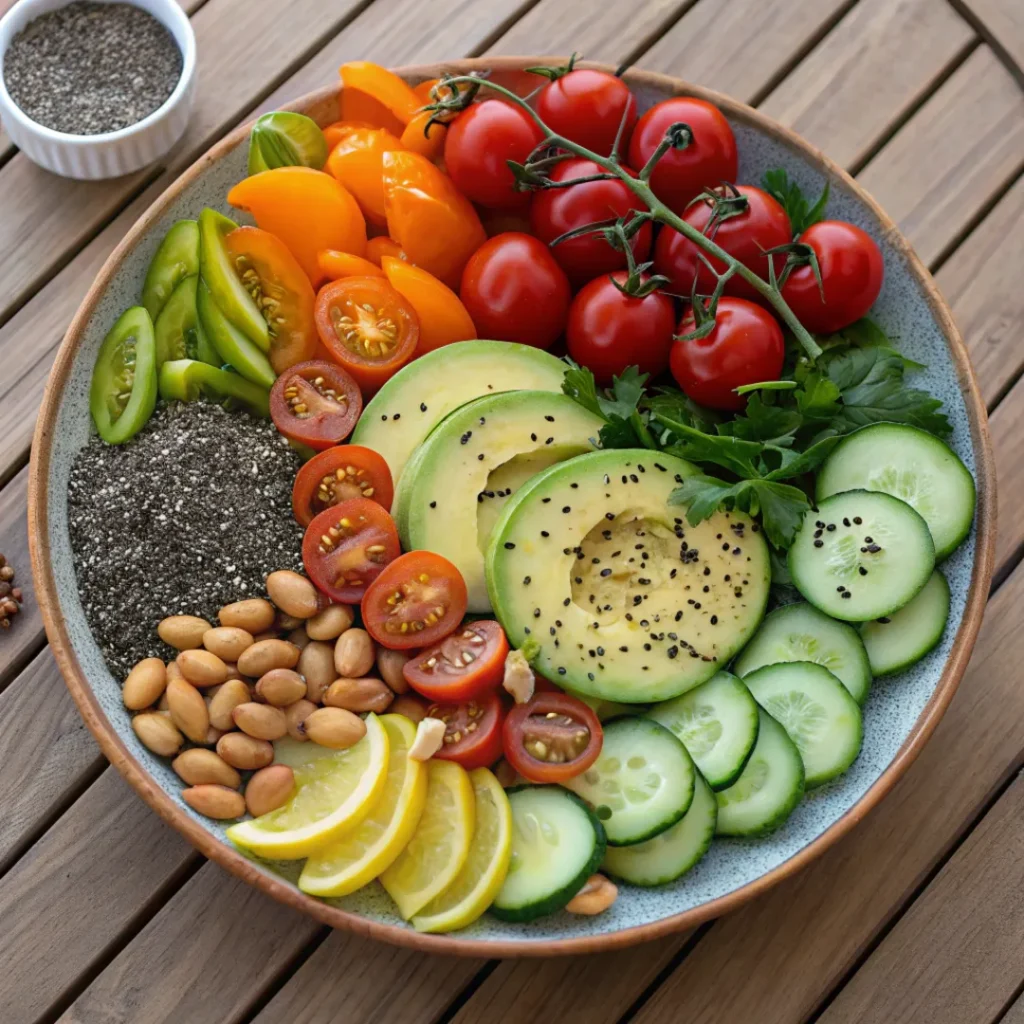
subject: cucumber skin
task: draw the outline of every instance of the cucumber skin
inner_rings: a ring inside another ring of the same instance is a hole
[[[595,835],[595,847],[592,855],[578,876],[560,890],[545,899],[514,908],[501,908],[495,903],[489,908],[489,912],[502,921],[514,923],[524,923],[562,910],[580,890],[591,875],[596,872],[604,857],[607,844],[604,826],[585,802],[569,790],[560,790],[585,811],[594,829]],[[506,796],[510,796],[518,791],[542,788],[528,785],[520,785],[506,790]]]
[[[945,589],[946,605],[946,618],[932,638],[923,648],[917,648],[917,653],[896,664],[887,664],[879,667],[875,677],[887,677],[901,672],[921,660],[939,644],[949,623],[950,595],[948,582],[943,574],[937,569],[932,573],[939,576]],[[871,625],[871,621],[861,624],[861,630]],[[870,665],[870,653],[868,656]],[[874,665],[871,671],[875,671]],[[930,584],[926,583],[925,588]]]

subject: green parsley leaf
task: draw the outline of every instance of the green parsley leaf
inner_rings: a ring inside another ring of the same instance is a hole
[[[684,423],[705,433],[713,433],[722,420],[722,416],[715,411],[699,405],[677,388],[659,387],[654,395],[648,395],[641,403],[643,409],[653,414],[660,414],[678,422]]]
[[[798,415],[807,420],[818,422],[829,420],[838,415],[840,411],[839,401],[841,393],[838,385],[815,369],[806,374],[802,387],[794,394]]]
[[[755,393],[748,398],[745,413],[719,425],[718,430],[720,434],[738,437],[746,440],[772,444],[785,447],[792,444],[797,431],[802,425],[802,416],[797,410],[789,406],[778,404],[766,404],[759,394]]]
[[[631,366],[626,368],[621,376],[612,377],[611,398],[603,397],[598,391],[597,400],[601,413],[610,420],[616,417],[627,420],[637,410],[640,400],[644,394],[644,387],[649,375],[640,373],[637,366]]]
[[[838,434],[821,439],[802,452],[797,453],[786,449],[773,449],[785,455],[779,468],[765,474],[765,479],[772,481],[788,479],[812,472],[820,466],[841,439]]]
[[[758,477],[762,475],[758,463],[762,450],[762,444],[727,435],[710,435],[660,415],[655,418],[672,433],[673,443],[668,445],[665,450],[678,457],[698,463],[712,463],[743,477]]]
[[[566,358],[568,366],[562,381],[562,392],[595,415],[603,415],[598,400],[596,382],[593,374],[588,368],[580,366],[570,359]]]
[[[776,168],[766,172],[762,179],[762,188],[776,199],[783,207],[789,217],[794,237],[797,237],[812,225],[823,220],[830,192],[830,183],[826,181],[825,187],[816,202],[812,206],[798,183],[790,178],[785,169]]]

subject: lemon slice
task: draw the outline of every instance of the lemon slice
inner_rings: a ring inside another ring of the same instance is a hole
[[[424,810],[412,839],[391,866],[381,874],[379,879],[407,921],[452,883],[466,862],[474,829],[475,809],[473,788],[468,772],[453,762],[434,759],[427,762],[428,785]]]
[[[381,720],[389,740],[389,761],[384,789],[377,803],[355,830],[320,850],[309,858],[298,881],[299,888],[310,894],[321,897],[339,897],[352,893],[374,879],[393,862],[406,846],[414,833],[425,804],[428,774],[426,764],[409,758],[408,753],[416,735],[416,726],[409,719],[397,714],[383,715]]]
[[[447,932],[466,927],[482,915],[491,904],[504,883],[511,855],[512,817],[509,802],[502,787],[490,770],[479,768],[469,773],[474,792],[476,824],[469,855],[460,873],[448,887],[413,917],[412,924],[419,932]]]
[[[275,762],[289,764],[295,772],[296,793],[286,805],[261,817],[236,824],[227,830],[228,837],[238,845],[262,857],[273,859],[301,859],[360,824],[379,799],[386,781],[389,749],[388,736],[378,717],[370,713],[366,718],[367,735],[347,750],[332,750],[311,742],[279,741],[275,744]]]

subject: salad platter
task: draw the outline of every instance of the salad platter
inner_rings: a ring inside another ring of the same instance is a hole
[[[927,741],[965,671],[988,594],[994,536],[994,480],[985,413],[960,337],[933,282],[897,229],[847,174],[793,134],[739,102],[656,74],[506,57],[398,70],[344,64],[341,82],[237,131],[200,159],[143,216],[103,267],[60,348],[37,426],[30,481],[30,542],[45,627],[70,690],[104,751],[145,801],[208,856],[275,897],[330,924],[407,946],[477,956],[545,955],[615,948],[695,925],[736,907],[820,855],[881,800]]]

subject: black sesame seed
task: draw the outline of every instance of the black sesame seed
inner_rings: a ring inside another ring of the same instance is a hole
[[[563,514],[568,514],[571,510],[571,506],[566,505],[562,509]]]
[[[428,408],[426,404],[421,402],[420,405],[420,411],[422,412],[426,412]]]
[[[506,550],[511,550],[515,548],[515,542],[504,542],[504,546]]]
[[[602,578],[606,578],[612,574],[612,569],[606,568],[601,570],[600,575]]]
[[[528,575],[524,577],[523,581],[523,585],[530,585],[532,578]]]

